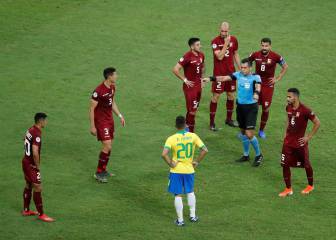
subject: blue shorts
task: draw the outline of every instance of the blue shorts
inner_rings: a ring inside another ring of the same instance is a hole
[[[174,173],[170,173],[169,177],[168,192],[169,192],[176,195],[181,194],[185,194],[189,193],[194,192],[194,173],[190,174],[184,174]]]

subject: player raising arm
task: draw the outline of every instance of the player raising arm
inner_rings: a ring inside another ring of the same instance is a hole
[[[314,189],[313,180],[313,170],[309,158],[308,143],[318,130],[320,126],[320,122],[316,115],[310,109],[300,102],[299,97],[300,93],[298,89],[294,88],[289,88],[287,94],[287,100],[288,104],[286,108],[287,115],[285,136],[283,146],[281,158],[281,165],[283,169],[283,176],[286,187],[284,191],[278,194],[281,197],[285,197],[293,194],[291,183],[291,172],[290,167],[294,167],[305,168],[308,184],[306,188],[301,191],[302,194],[308,194]],[[313,121],[313,128],[311,132],[306,135],[305,134],[308,122],[308,120]]]
[[[184,116],[178,116],[176,119],[176,125],[177,133],[171,136],[167,139],[161,156],[170,168],[169,184],[168,189],[170,193],[174,194],[175,198],[174,203],[178,219],[174,222],[178,226],[184,226],[183,213],[183,207],[182,194],[187,194],[188,203],[190,210],[190,216],[189,220],[192,222],[197,222],[198,218],[196,215],[196,198],[194,192],[194,170],[202,160],[208,151],[206,147],[199,137],[194,133],[186,132],[185,129],[186,125]],[[200,153],[196,160],[194,160],[194,152],[196,147],[200,149]],[[169,156],[169,152],[171,152],[172,157]]]
[[[236,110],[237,118],[241,132],[239,136],[242,141],[243,147],[243,156],[237,161],[242,162],[249,161],[249,147],[252,143],[256,155],[252,166],[258,167],[261,163],[263,159],[263,155],[261,153],[258,140],[255,136],[255,131],[256,121],[258,110],[258,102],[260,91],[260,87],[261,81],[259,75],[253,74],[251,72],[251,62],[246,58],[241,61],[241,72],[236,72],[229,76],[214,76],[207,78],[201,79],[206,82],[210,81],[224,82],[233,80],[237,80],[238,89],[237,100],[237,106]]]
[[[107,163],[108,164],[112,146],[112,142],[114,138],[114,121],[112,111],[119,117],[121,122],[122,126],[125,126],[125,120],[123,116],[120,112],[114,98],[115,92],[115,85],[117,78],[117,73],[115,68],[110,67],[105,69],[103,73],[105,79],[95,90],[92,95],[90,103],[89,115],[90,121],[90,131],[92,135],[97,136],[97,140],[102,142],[102,147],[99,155],[98,164],[96,172],[94,176],[96,180],[102,183],[107,183],[107,176],[114,176],[110,173],[106,170]]]

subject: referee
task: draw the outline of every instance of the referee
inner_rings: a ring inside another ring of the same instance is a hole
[[[255,132],[256,122],[258,110],[258,101],[260,93],[261,85],[261,81],[260,76],[251,73],[251,67],[252,65],[248,58],[246,58],[241,61],[241,71],[228,76],[220,76],[205,78],[201,79],[205,82],[212,81],[222,82],[226,81],[237,80],[237,90],[238,94],[237,99],[237,106],[236,110],[237,118],[241,132],[240,139],[242,140],[243,148],[243,156],[236,162],[244,162],[250,160],[249,155],[250,142],[251,143],[255,151],[256,156],[252,166],[258,167],[261,163],[263,159],[263,155],[261,153],[258,140],[255,136]]]

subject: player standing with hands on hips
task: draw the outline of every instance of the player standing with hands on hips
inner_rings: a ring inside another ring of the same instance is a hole
[[[111,67],[104,69],[104,81],[100,85],[99,84],[92,94],[89,111],[90,125],[90,131],[92,135],[97,136],[97,140],[102,142],[102,147],[101,151],[99,155],[98,164],[96,172],[94,176],[97,181],[103,183],[107,183],[107,176],[113,176],[113,174],[109,173],[106,169],[109,159],[111,153],[112,143],[114,136],[114,121],[112,111],[119,117],[121,122],[122,126],[125,126],[125,120],[122,114],[121,114],[114,98],[116,89],[115,85],[118,76],[115,68]]]
[[[196,198],[194,192],[194,173],[196,168],[202,160],[208,151],[206,147],[200,138],[196,134],[185,131],[186,123],[184,116],[177,116],[175,124],[178,133],[171,136],[166,140],[162,154],[162,157],[170,168],[169,185],[167,190],[175,196],[174,203],[177,215],[177,219],[174,223],[178,226],[184,226],[183,213],[183,207],[182,194],[186,194],[190,211],[190,216],[189,220],[193,223],[198,221],[198,217],[196,215]],[[196,148],[200,149],[199,156],[194,161],[194,152]],[[172,157],[169,156],[169,152],[171,152]]]
[[[251,63],[247,57],[241,61],[241,71],[228,76],[214,76],[207,78],[203,78],[204,82],[212,81],[223,82],[228,81],[237,80],[238,91],[237,98],[237,106],[236,110],[237,118],[241,132],[241,138],[243,145],[243,156],[237,161],[242,162],[249,161],[249,153],[250,145],[251,143],[255,151],[255,159],[252,165],[256,167],[260,165],[263,159],[263,155],[261,153],[258,140],[255,136],[255,129],[258,110],[258,100],[259,100],[261,80],[259,75],[253,74],[251,72]]]

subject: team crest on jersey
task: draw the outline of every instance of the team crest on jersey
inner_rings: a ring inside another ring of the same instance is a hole
[[[231,42],[230,41],[229,47],[232,47],[233,43]]]
[[[212,44],[212,48],[215,49],[217,48],[217,44]]]
[[[268,58],[267,61],[268,64],[271,64],[272,60]]]
[[[179,61],[182,62],[183,62],[184,58],[182,56]]]
[[[40,143],[39,142],[41,141],[40,137],[36,137],[36,142]]]
[[[296,115],[296,117],[299,117],[300,116],[300,112],[297,112]]]
[[[200,63],[202,63],[202,58],[200,58]]]

